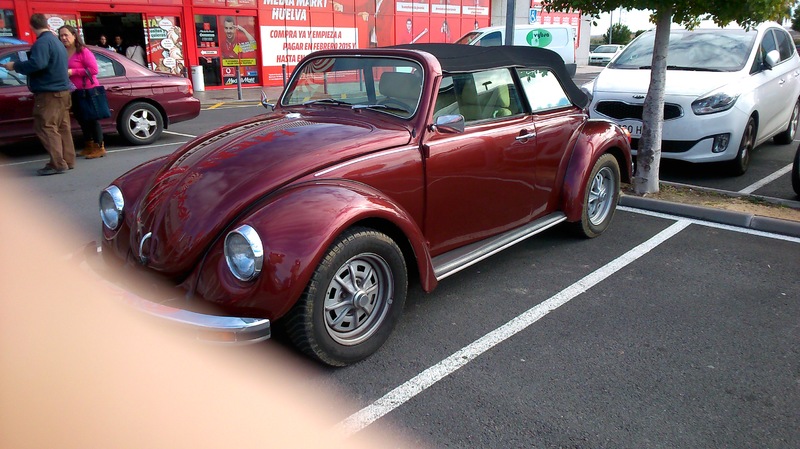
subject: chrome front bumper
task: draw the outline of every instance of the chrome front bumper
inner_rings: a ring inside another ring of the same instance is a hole
[[[261,342],[271,337],[271,324],[269,319],[257,318],[213,315],[195,312],[170,306],[138,295],[109,280],[108,270],[101,256],[101,247],[93,241],[86,246],[83,254],[86,267],[101,277],[102,286],[109,295],[129,305],[135,310],[185,328],[194,333],[197,339],[202,341],[227,344],[245,344]]]

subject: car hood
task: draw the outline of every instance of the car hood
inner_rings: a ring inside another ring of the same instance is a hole
[[[679,96],[698,97],[725,85],[730,84],[743,77],[742,72],[715,72],[668,70],[666,77],[665,96]],[[596,78],[593,94],[595,98],[604,99],[617,94],[646,94],[650,83],[651,71],[642,69],[621,69],[605,68]]]
[[[169,156],[162,167],[153,175],[136,204],[135,221],[130,243],[136,255],[140,246],[149,266],[168,275],[178,275],[187,271],[226,227],[251,204],[292,181],[331,165],[368,153],[409,143],[411,136],[410,130],[395,123],[360,120],[355,111],[350,118],[293,114],[267,115],[232,124],[196,139]],[[141,245],[142,237],[149,232],[151,236],[145,245]]]

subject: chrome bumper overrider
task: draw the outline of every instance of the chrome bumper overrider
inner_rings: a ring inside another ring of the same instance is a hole
[[[169,322],[188,328],[195,333],[198,340],[217,343],[240,344],[255,343],[271,338],[270,319],[243,317],[210,315],[177,308],[142,297],[110,281],[104,276],[105,266],[100,254],[101,249],[94,241],[85,247],[84,255],[87,267],[102,278],[102,286],[114,297],[126,303],[136,310]]]

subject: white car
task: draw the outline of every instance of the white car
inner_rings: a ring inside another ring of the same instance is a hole
[[[624,47],[623,45],[613,44],[607,44],[605,45],[600,45],[593,50],[589,55],[589,59],[588,61],[590,65],[597,65],[606,66]]]
[[[667,66],[661,157],[692,162],[708,162],[729,161],[731,174],[740,175],[747,170],[752,149],[771,138],[780,145],[793,142],[800,117],[800,60],[790,35],[777,24],[762,24],[749,31],[738,29],[721,29],[671,30]],[[655,31],[651,30],[642,34],[628,45],[593,81],[582,86],[592,94],[590,117],[609,119],[627,128],[632,134],[634,151],[641,136],[643,103],[650,83],[650,69]]]

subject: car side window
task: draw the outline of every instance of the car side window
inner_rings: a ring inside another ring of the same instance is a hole
[[[124,71],[121,66],[115,63],[109,58],[104,55],[98,53],[94,53],[96,58],[99,71],[97,77],[99,79],[117,76],[124,75]]]
[[[571,106],[571,102],[557,78],[549,69],[518,69],[518,74],[520,78],[524,93],[527,98],[533,113]]]
[[[20,60],[18,54],[12,53],[0,57],[0,88],[12,86],[25,86],[27,83],[27,79],[25,75],[12,71],[6,70],[2,65],[8,62],[12,61],[16,62]]]
[[[780,54],[780,58],[782,62],[791,58],[793,54],[794,46],[793,42],[787,32],[780,30],[774,30],[775,35],[777,42],[778,47]]]
[[[495,31],[490,33],[485,36],[475,45],[484,46],[499,46],[503,44],[502,39],[501,33],[499,31]]]
[[[452,76],[453,91],[457,106],[457,112],[448,112],[454,108],[447,109],[448,113],[461,114],[467,123],[471,122],[498,119],[519,114],[523,111],[512,76],[508,69],[497,69],[473,73],[457,74]],[[439,93],[445,85],[444,79]],[[437,108],[439,103],[437,98]],[[435,115],[439,112],[435,110]]]

